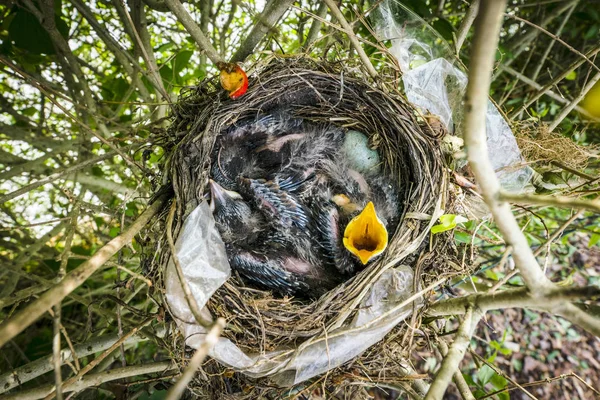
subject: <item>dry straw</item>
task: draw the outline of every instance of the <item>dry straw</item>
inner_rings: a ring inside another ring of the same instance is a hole
[[[446,175],[437,131],[430,128],[397,89],[397,81],[380,77],[376,85],[346,65],[321,62],[303,57],[272,57],[254,66],[248,93],[237,101],[229,100],[214,80],[205,81],[198,87],[185,90],[176,106],[170,128],[156,139],[166,150],[164,182],[172,187],[177,204],[173,235],[176,239],[183,220],[205,197],[212,150],[219,133],[239,120],[263,115],[277,109],[309,121],[326,122],[364,132],[382,156],[383,170],[398,181],[403,201],[403,219],[390,240],[385,256],[350,280],[313,302],[274,297],[268,292],[246,287],[235,274],[212,298],[208,306],[213,315],[224,317],[228,325],[223,334],[244,350],[255,353],[281,348],[294,348],[307,340],[319,340],[334,327],[344,327],[356,313],[358,306],[373,282],[387,269],[402,264],[411,266],[416,272],[415,292],[443,276],[450,276],[461,273],[443,261],[450,256],[449,235],[437,235],[431,244],[429,228],[433,222],[425,218],[439,212],[446,206]],[[369,378],[384,384],[393,380],[397,383],[407,379],[405,365],[398,361],[408,357],[415,330],[420,324],[416,312],[412,319],[399,326],[383,341],[372,347],[358,359],[328,373],[325,379],[339,390],[341,382],[353,382],[352,391],[366,390]],[[270,392],[282,395],[282,390],[271,387],[266,379],[252,380],[241,375],[231,373],[214,361],[209,361],[190,389],[196,394],[223,393],[238,385],[252,398]],[[162,287],[162,272],[170,255],[164,233],[166,211],[156,225],[157,238],[146,246],[148,276],[152,277],[158,288]],[[174,350],[184,360],[183,337],[173,338]],[[320,377],[312,382],[326,385]]]

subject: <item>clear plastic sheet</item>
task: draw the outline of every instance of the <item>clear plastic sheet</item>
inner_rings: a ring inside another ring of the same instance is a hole
[[[391,42],[390,53],[396,57],[402,72],[402,78],[407,99],[414,105],[419,107],[424,114],[434,114],[445,124],[449,131],[457,135],[462,136],[464,110],[463,99],[468,79],[462,67],[446,42],[423,20],[394,0],[387,0],[380,5],[376,11],[377,33],[380,39]],[[522,191],[532,177],[532,169],[522,166],[524,162],[512,131],[503,116],[490,100],[488,106],[486,117],[486,126],[488,153],[493,166],[502,185],[505,190],[516,192]]]
[[[352,359],[380,340],[396,325],[410,315],[413,309],[412,302],[402,303],[414,293],[412,268],[403,265],[384,271],[363,299],[353,320],[348,324],[330,331],[326,335],[312,338],[293,349],[286,349],[260,354],[248,354],[224,337],[210,350],[209,355],[226,365],[253,377],[271,376],[273,381],[282,386],[291,386],[323,373]],[[224,245],[220,238],[208,205],[204,202],[195,209],[186,220],[176,243],[176,254],[181,265],[182,271],[199,306],[208,319],[212,318],[205,306],[210,296],[223,284],[230,274]],[[185,298],[172,260],[169,261],[166,272],[166,296],[169,307],[189,347],[197,348],[203,343],[206,331],[196,323]]]

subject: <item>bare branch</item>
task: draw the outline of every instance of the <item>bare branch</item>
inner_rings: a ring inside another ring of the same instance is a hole
[[[511,118],[525,110],[542,96],[550,91],[551,88],[561,81],[572,71],[576,69],[584,63],[586,60],[581,58],[576,61],[570,65],[560,74],[542,88],[538,90],[536,94],[524,104],[520,110],[517,110],[511,114]],[[594,56],[600,52],[600,45],[597,45],[585,54],[588,59]]]
[[[269,31],[273,29],[279,20],[286,12],[293,2],[293,0],[269,0],[265,6],[264,10],[259,16],[253,28],[246,38],[242,43],[231,59],[232,62],[242,62],[252,53],[257,45],[265,36]],[[169,2],[174,0],[165,0]]]
[[[48,355],[18,368],[0,375],[0,394],[27,382],[52,370],[52,355]],[[112,334],[93,338],[89,341],[80,344],[74,345],[77,357],[85,357],[89,355],[104,351],[113,345],[119,338],[117,334]],[[73,353],[68,347],[61,350],[61,360],[63,365],[67,362],[73,361]],[[149,340],[146,336],[139,334],[127,339],[124,343],[128,345],[140,343]]]
[[[310,48],[312,44],[316,41],[320,32],[322,26],[322,22],[319,19],[313,18],[312,23],[310,28],[305,42],[303,48],[305,51]],[[325,18],[328,8],[326,3],[322,2],[319,6],[318,10],[316,15],[321,18]]]
[[[595,85],[600,79],[600,71],[591,78],[583,88],[578,96],[572,100],[568,106],[563,109],[548,128],[549,132],[552,132],[567,116],[584,98],[587,94]]]
[[[500,184],[488,157],[488,152],[486,140],[485,116],[487,107],[491,76],[501,23],[506,1],[482,2],[480,12],[477,18],[470,65],[469,78],[465,100],[465,144],[468,151],[468,159],[481,190],[484,199],[494,217],[495,221],[507,244],[513,246],[513,256],[525,282],[531,290],[542,290],[552,286],[537,262],[528,243],[511,211],[508,203],[498,202],[497,196],[500,191]]]
[[[474,21],[478,13],[480,0],[472,0],[471,4],[463,20],[456,36],[455,45],[455,50],[457,55],[459,54],[463,44]]]
[[[468,306],[463,320],[454,339],[454,341],[450,346],[447,354],[443,360],[439,370],[436,375],[424,400],[435,400],[442,399],[452,379],[452,377],[459,368],[459,365],[465,354],[470,342],[470,340],[479,321],[483,315],[482,311]]]
[[[49,175],[12,192],[0,197],[0,203],[4,203],[41,186],[66,176],[98,163],[116,156],[117,152],[109,152],[105,154],[94,158],[92,158]]]
[[[471,295],[443,300],[437,302],[431,305],[427,312],[431,316],[442,316],[462,314],[468,306],[477,307],[485,311],[508,308],[526,308],[553,312],[557,305],[564,304],[572,301],[581,300],[588,300],[596,297],[600,297],[600,288],[595,286],[588,286],[584,287],[558,287],[549,290],[541,296],[533,293],[527,288],[514,289],[495,292],[476,293]]]
[[[522,194],[516,194],[504,192],[500,192],[498,196],[499,200],[515,203],[537,205],[543,205],[561,207],[566,207],[581,210],[589,210],[597,212],[600,212],[600,200],[586,200],[576,199],[564,196],[551,196]]]
[[[89,259],[78,267],[67,274],[64,279],[27,306],[5,321],[0,326],[0,347],[1,347],[34,322],[54,305],[59,302],[83,283],[90,276],[126,244],[130,243],[132,239],[161,209],[166,199],[164,194],[148,207],[128,229],[105,245]]]
[[[83,377],[79,381],[67,386],[66,384],[62,389],[66,392],[77,392],[94,386],[98,386],[104,383],[131,377],[135,377],[147,374],[160,373],[164,373],[175,370],[178,367],[173,363],[168,361],[136,365],[113,369],[95,374],[90,374]],[[4,400],[34,400],[43,398],[52,392],[54,385],[45,385],[40,387],[20,392],[3,397]]]
[[[351,26],[346,20],[342,13],[333,0],[322,0],[326,3],[334,17],[336,18],[348,36],[354,48],[357,52],[363,64],[367,70],[368,74],[373,78],[377,77],[378,73],[373,66],[368,56],[365,52],[357,37],[356,37]]]
[[[468,384],[462,374],[459,367],[452,377],[460,393],[464,400],[476,400],[470,389]],[[438,344],[440,349],[443,356],[447,355],[449,349],[447,344],[444,340],[438,339]]]
[[[536,82],[519,72],[510,67],[504,65],[500,65],[499,68],[507,72],[515,77],[538,91],[537,98],[538,98],[545,94],[558,102],[566,105],[571,103],[566,99],[548,88],[546,89]],[[600,122],[600,118],[596,117],[582,107],[577,105],[576,104],[574,109],[593,121]],[[509,114],[509,118],[514,119],[520,115],[527,107],[522,107]],[[543,93],[542,94],[538,96],[539,93]]]
[[[166,400],[175,400],[181,398],[188,384],[194,376],[210,350],[215,346],[220,336],[222,331],[225,327],[225,320],[222,318],[218,318],[215,323],[205,337],[204,341],[194,354],[188,365],[185,369],[181,377],[174,386],[173,385],[167,394]]]
[[[205,52],[208,57],[214,64],[221,63],[225,63],[225,61],[213,46],[209,39],[202,31],[183,6],[179,0],[164,0],[166,4],[196,42],[201,49]]]
[[[120,346],[129,338],[133,336],[140,330],[151,322],[153,318],[148,318],[143,322],[139,325],[121,337],[110,347],[98,355],[83,368],[74,376],[64,382],[63,386],[68,386],[72,385],[79,380],[84,376],[96,366],[104,359],[113,352]],[[43,400],[51,400],[56,393],[53,389]]]

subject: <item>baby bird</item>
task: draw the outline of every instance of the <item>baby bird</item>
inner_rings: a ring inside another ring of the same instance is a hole
[[[331,162],[326,162],[317,177],[318,182],[308,195],[316,226],[315,232],[320,238],[319,242],[325,258],[343,274],[351,275],[381,254],[387,246],[389,233],[397,228],[399,211],[398,191],[395,185],[386,177],[376,174],[362,174],[350,168],[343,155],[339,155]]]
[[[264,218],[274,216],[253,209],[239,193],[225,189],[211,179],[209,183],[211,194],[211,209],[221,236],[226,245],[228,259],[232,268],[237,271],[246,279],[264,288],[273,290],[282,295],[301,295],[309,297],[319,296],[339,283],[327,274],[320,264],[318,256],[314,251],[309,237],[304,232],[291,229],[275,229],[281,227],[279,218]],[[274,228],[268,227],[274,224]]]
[[[319,296],[342,282],[382,254],[387,245],[389,233],[396,229],[399,213],[398,187],[377,168],[358,171],[347,151],[342,151],[346,136],[341,129],[326,123],[311,122],[288,117],[281,113],[274,112],[257,120],[253,118],[242,120],[221,134],[212,156],[210,189],[214,216],[226,246],[230,264],[245,280],[283,295]]]
[[[211,194],[211,202],[210,207],[216,222],[216,225],[224,242],[232,244],[242,243],[247,244],[251,244],[255,242],[260,232],[260,227],[264,225],[265,221],[263,215],[258,212],[252,210],[249,204],[244,200],[240,194],[234,191],[227,190],[211,179],[209,183]]]

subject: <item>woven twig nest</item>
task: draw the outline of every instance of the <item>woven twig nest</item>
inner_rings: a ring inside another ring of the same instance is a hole
[[[446,181],[438,135],[397,90],[381,81],[376,88],[357,73],[353,74],[342,64],[333,65],[304,58],[272,58],[254,69],[247,94],[237,100],[230,100],[214,80],[205,81],[198,87],[185,90],[175,108],[170,129],[159,139],[167,153],[165,180],[172,184],[177,207],[173,235],[176,239],[186,216],[205,200],[213,150],[219,135],[240,120],[259,119],[273,110],[284,110],[292,117],[311,122],[327,122],[344,129],[350,128],[367,134],[371,145],[377,148],[381,156],[383,171],[399,183],[403,214],[396,231],[391,233],[387,250],[381,258],[353,277],[317,300],[311,301],[277,297],[266,291],[246,287],[235,273],[211,298],[207,305],[213,316],[225,317],[229,326],[223,334],[243,351],[261,353],[284,350],[289,353],[307,343],[328,339],[333,329],[341,330],[352,321],[374,282],[390,269],[402,265],[415,269],[418,263],[424,264],[420,253],[428,252],[431,260],[432,245],[428,241],[430,228],[445,207],[446,197]],[[156,240],[157,257],[153,258],[154,271],[163,271],[171,254],[165,240]],[[415,275],[413,294],[443,271],[430,271],[426,277],[421,264],[419,273]],[[225,368],[210,364],[218,371]],[[376,350],[366,352],[372,358]]]

